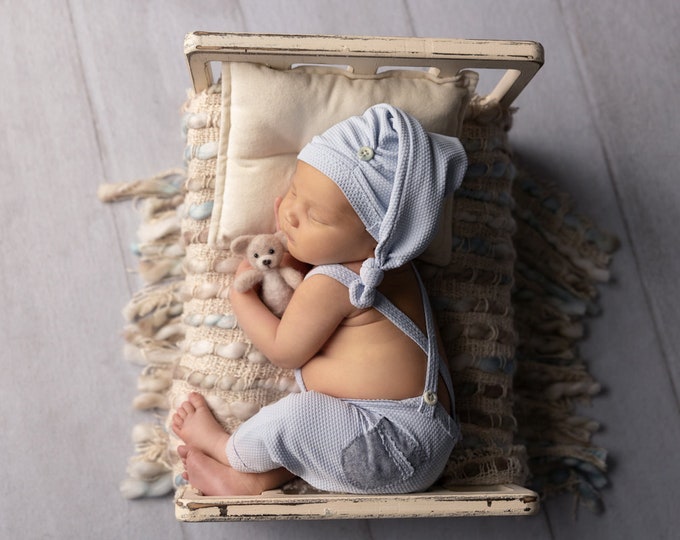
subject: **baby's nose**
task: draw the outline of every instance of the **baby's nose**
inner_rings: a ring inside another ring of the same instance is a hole
[[[284,214],[284,216],[289,225],[293,227],[297,227],[299,221],[297,217],[297,215],[293,208],[289,206],[286,210]]]

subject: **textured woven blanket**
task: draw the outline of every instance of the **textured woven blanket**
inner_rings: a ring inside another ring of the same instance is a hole
[[[608,267],[617,242],[576,210],[564,188],[517,168],[508,139],[512,114],[495,104],[476,97],[467,109],[461,137],[470,161],[466,177],[454,200],[450,262],[444,267],[422,263],[421,267],[450,360],[463,441],[454,451],[441,481],[444,486],[514,483],[530,486],[545,495],[569,491],[594,510],[602,510],[601,490],[606,484],[606,451],[590,441],[599,423],[576,414],[576,405],[597,394],[601,385],[588,374],[586,362],[575,350],[588,317],[598,314],[597,287],[609,280]],[[157,413],[176,406],[191,391],[202,391],[226,430],[232,430],[266,404],[287,394],[295,385],[292,374],[271,365],[252,346],[235,323],[226,295],[237,261],[226,246],[207,243],[215,197],[215,173],[220,112],[220,88],[218,84],[187,100],[183,119],[187,140],[185,166],[150,179],[102,186],[99,195],[104,201],[141,198],[142,222],[135,250],[139,258],[139,273],[147,284],[125,307],[125,357],[142,366],[134,407]],[[134,452],[120,490],[129,498],[167,494],[181,482],[181,466],[174,452],[177,442],[164,423],[149,423],[133,428]],[[298,482],[288,486],[289,490],[307,489]]]

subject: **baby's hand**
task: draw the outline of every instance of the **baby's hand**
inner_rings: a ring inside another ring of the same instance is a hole
[[[235,277],[237,277],[241,274],[249,270],[253,269],[252,265],[249,262],[245,257],[240,263],[236,270],[235,275]]]
[[[257,295],[260,288],[260,280],[258,278],[259,274],[249,263],[247,259],[243,259],[240,263],[236,270],[233,283],[229,290],[229,299],[233,302],[233,295],[238,294],[247,295],[252,294]],[[252,272],[253,275],[244,275]]]

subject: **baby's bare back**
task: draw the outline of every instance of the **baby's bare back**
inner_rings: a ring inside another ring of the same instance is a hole
[[[421,395],[424,387],[427,362],[426,354],[405,334],[375,309],[361,311],[345,320],[317,354],[302,367],[302,376],[308,390],[314,390],[337,397],[359,399],[404,399]],[[410,265],[386,274],[379,290],[408,316],[424,331],[425,326],[422,300],[416,279]]]

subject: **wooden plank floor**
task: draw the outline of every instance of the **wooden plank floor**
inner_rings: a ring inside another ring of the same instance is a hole
[[[677,105],[680,9],[674,0],[513,0],[418,0],[248,1],[212,0],[196,3],[179,1],[0,0],[0,164],[0,207],[5,225],[0,239],[1,373],[0,453],[6,494],[0,509],[0,538],[269,538],[388,539],[421,537],[510,539],[677,538],[680,520],[675,499],[680,473],[675,459],[680,446],[678,302],[680,194],[676,170],[680,155],[680,109]],[[182,55],[182,37],[189,30],[395,35],[539,40],[546,48],[546,65],[519,100],[512,140],[518,154],[535,169],[550,174],[574,195],[581,209],[620,236],[623,245],[614,262],[615,283],[602,289],[603,316],[592,322],[583,353],[607,391],[586,411],[605,424],[595,442],[611,450],[612,486],[605,491],[606,513],[599,517],[582,510],[575,520],[571,498],[551,499],[536,518],[511,518],[209,524],[178,524],[170,499],[125,501],[116,490],[132,448],[129,429],[143,418],[130,410],[138,370],[121,360],[120,310],[138,285],[128,248],[138,220],[130,205],[102,206],[95,197],[99,182],[127,180],[180,164],[183,147],[178,112],[189,82]]]

